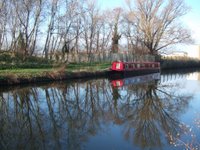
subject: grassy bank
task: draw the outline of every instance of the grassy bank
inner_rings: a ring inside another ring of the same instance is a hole
[[[12,53],[8,53],[4,52],[6,53],[0,53],[0,85],[9,84],[15,84],[24,83],[48,81],[61,80],[66,79],[86,77],[100,77],[101,75],[105,75],[111,65],[111,63],[70,63],[66,64],[57,62],[51,60],[47,60],[43,58],[33,57],[28,57],[24,59],[20,56]],[[170,69],[191,68],[195,68],[199,67],[200,69],[200,60],[190,59],[186,57],[177,57],[175,58],[163,58],[160,60],[161,64],[161,69],[164,70]]]
[[[72,63],[68,64],[45,59],[40,57],[29,56],[25,58],[24,59],[21,55],[13,53],[14,52],[1,52],[0,50],[0,76],[8,74],[8,73],[12,74],[21,75],[23,76],[27,74],[34,75],[39,75],[43,73],[44,72],[49,72],[57,70],[63,69],[66,71],[72,72],[77,71],[92,71],[101,70],[106,68],[110,66],[110,63]]]
[[[93,72],[102,71],[108,69],[109,66],[110,68],[110,63],[94,64],[90,65],[92,64],[83,63],[85,64],[74,64],[62,65],[57,67],[51,68],[20,68],[16,67],[13,69],[14,68],[5,69],[1,69],[0,72],[0,78],[3,78],[7,76],[13,76],[21,78],[28,78],[44,76],[47,74],[63,73],[88,72]]]
[[[75,63],[71,63],[67,64],[45,59],[43,58],[36,57],[30,56],[32,57],[27,57],[24,59],[20,56],[13,53],[1,52],[0,55],[0,85],[9,84],[30,83],[28,82],[45,81],[58,80],[74,78],[79,78],[82,76],[88,77],[91,76],[96,76],[101,75],[104,71],[110,67],[110,63],[81,63],[79,64]]]
[[[102,75],[105,75],[107,70],[110,65],[110,63],[97,64],[89,64],[85,63],[83,64],[75,64],[61,65],[60,67],[46,68],[19,68],[15,67],[15,69],[4,69],[0,70],[0,85],[14,84],[25,83],[37,82],[50,81],[60,80],[85,77],[98,77]]]

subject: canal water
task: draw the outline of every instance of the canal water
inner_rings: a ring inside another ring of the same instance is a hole
[[[172,73],[154,74],[137,77],[130,77],[123,79],[103,79],[81,80],[60,82],[27,86],[1,87],[0,90],[0,149],[6,149],[10,150],[17,149],[41,149],[88,150],[120,150],[161,149],[166,150],[170,149],[174,150],[183,149],[200,149],[200,72],[184,72],[180,72]]]

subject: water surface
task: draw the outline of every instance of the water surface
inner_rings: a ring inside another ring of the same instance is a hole
[[[42,85],[35,85],[20,87],[0,87],[0,149],[43,149],[92,150],[99,150],[106,149],[110,150],[153,149],[190,149],[195,148],[200,149],[200,81],[200,72],[191,72],[189,73],[181,73],[146,76],[129,78],[120,80],[100,79],[88,80],[86,81],[82,80],[67,82],[59,82]]]

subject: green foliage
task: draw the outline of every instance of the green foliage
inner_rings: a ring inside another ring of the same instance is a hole
[[[8,78],[14,76],[17,78],[30,78],[35,77],[44,76],[46,72],[50,72],[53,70],[51,69],[37,69],[33,68],[35,69],[10,69],[0,70],[0,79],[5,79],[6,77]]]
[[[25,62],[28,63],[35,63],[42,64],[40,63],[45,64],[52,64],[53,62],[54,61],[43,58],[32,56],[28,56],[30,57],[26,57]]]
[[[7,69],[14,69],[21,68],[19,69],[34,68],[52,68],[52,65],[46,64],[31,63],[19,63],[15,64],[17,63],[13,64],[15,63],[11,64],[1,64],[0,62],[0,70]]]
[[[194,59],[186,57],[176,57],[174,58],[162,58],[161,61],[161,68],[164,69],[172,69],[187,68],[191,68],[200,67],[200,60],[196,59]]]
[[[9,69],[24,68],[22,69],[29,68],[52,68],[54,63],[53,61],[38,57],[32,56],[27,56],[24,60],[23,57],[20,53],[3,52],[0,53],[0,54],[0,69]]]
[[[67,65],[67,69],[70,70],[85,70],[92,71],[96,71],[109,68],[111,65],[111,63],[71,63]]]
[[[12,56],[8,53],[0,53],[0,61],[8,62],[12,61]]]
[[[30,68],[28,69],[51,68],[57,68],[60,66],[67,65],[62,63],[57,63],[51,60],[46,59],[44,58],[32,56],[27,56],[24,60],[23,57],[20,53],[0,52],[0,70],[11,69],[25,69]],[[108,63],[70,63],[69,65],[68,63],[66,69],[69,71],[78,71],[82,70],[89,71],[96,71],[108,68],[112,64]]]

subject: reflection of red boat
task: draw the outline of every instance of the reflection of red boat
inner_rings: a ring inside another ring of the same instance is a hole
[[[112,85],[112,86],[117,87],[121,87],[125,84],[124,83],[123,79],[117,79],[119,80],[115,80],[111,81]]]
[[[149,74],[141,76],[137,76],[121,79],[113,80],[111,81],[112,85],[112,86],[116,87],[120,87],[128,85],[132,85],[132,84],[136,85],[137,84],[141,84],[157,80],[161,79],[160,78],[160,73],[152,73],[154,74]]]

